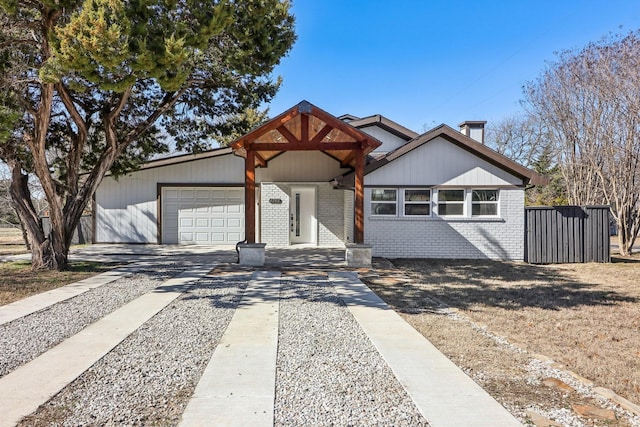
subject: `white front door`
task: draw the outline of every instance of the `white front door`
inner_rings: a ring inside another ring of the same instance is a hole
[[[291,244],[315,244],[317,240],[316,200],[315,187],[292,187],[290,199],[290,240]]]

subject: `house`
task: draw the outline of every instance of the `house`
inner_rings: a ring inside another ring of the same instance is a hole
[[[524,213],[524,192],[527,185],[541,183],[542,177],[483,145],[484,122],[464,122],[460,131],[441,125],[420,135],[380,115],[361,118],[350,115],[336,117],[304,101],[237,140],[231,147],[147,162],[137,171],[119,178],[106,177],[96,193],[94,240],[98,243],[136,243],[234,245],[241,241],[277,246],[301,245],[331,247],[354,243],[369,247],[373,256],[404,257],[523,259]]]

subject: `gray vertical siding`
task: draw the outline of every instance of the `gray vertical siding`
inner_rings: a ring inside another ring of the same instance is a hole
[[[554,207],[531,207],[525,208],[525,261],[536,264],[567,263],[598,262],[610,262],[609,233],[609,206],[556,206]]]

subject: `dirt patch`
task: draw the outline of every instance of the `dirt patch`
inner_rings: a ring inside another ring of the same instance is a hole
[[[589,425],[631,425],[627,413],[618,409],[618,420],[598,420],[578,415],[571,407],[614,407],[597,397],[565,372],[572,371],[595,382],[597,386],[610,388],[633,402],[640,403],[640,284],[640,263],[629,260],[607,264],[544,266],[492,261],[430,260],[394,260],[393,264],[377,262],[375,275],[363,278],[371,288],[397,310],[410,323],[506,407],[523,419],[531,420],[526,411],[537,413],[566,425],[581,420]],[[554,381],[546,381],[550,376],[569,384],[568,388],[550,386]],[[533,356],[537,354],[546,355],[562,365]]]
[[[0,305],[4,305],[26,297],[57,288],[90,277],[117,267],[117,264],[109,264],[93,262],[72,262],[68,271],[61,272],[55,271],[32,271],[30,262],[24,261],[14,262],[0,263]]]

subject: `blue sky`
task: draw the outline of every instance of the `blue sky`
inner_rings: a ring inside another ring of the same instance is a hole
[[[581,47],[610,33],[623,33],[640,28],[640,2],[636,0],[538,0],[474,0],[292,0],[298,39],[292,50],[275,70],[284,80],[281,89],[269,106],[271,116],[276,115],[305,99],[336,116],[346,113],[363,116],[380,113],[418,132],[422,132],[442,122],[455,127],[464,120],[496,121],[521,110],[522,85],[540,75],[548,61],[554,61],[554,52]]]

